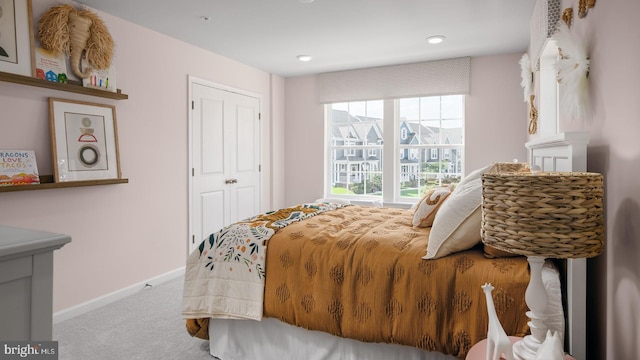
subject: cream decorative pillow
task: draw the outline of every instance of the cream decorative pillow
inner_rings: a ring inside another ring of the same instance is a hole
[[[415,206],[415,210],[412,223],[414,227],[427,227],[432,226],[435,217],[438,210],[454,189],[454,185],[446,185],[430,190]]]
[[[489,165],[483,168],[475,170],[462,180],[437,212],[431,229],[426,254],[422,259],[433,259],[442,257],[453,253],[471,248],[481,241],[482,191],[481,175],[493,166]]]

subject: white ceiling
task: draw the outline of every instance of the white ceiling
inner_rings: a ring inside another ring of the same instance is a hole
[[[79,0],[88,6],[273,74],[287,77],[351,69],[469,56],[478,56],[526,51],[529,40],[529,23],[535,0],[314,0],[259,0]],[[424,39],[434,35],[443,35],[447,38],[443,44],[431,45]],[[314,56],[310,62],[302,63],[295,57],[302,54]]]

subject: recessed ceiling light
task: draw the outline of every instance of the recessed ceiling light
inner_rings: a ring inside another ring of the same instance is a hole
[[[207,22],[211,20],[212,19],[208,16],[203,16],[205,15],[201,16],[200,15],[200,19],[203,21]]]
[[[298,0],[300,3],[307,4],[314,2],[314,0]]]
[[[437,36],[431,36],[426,39],[428,43],[433,44],[437,44],[441,43],[445,40],[445,36],[439,35],[435,35]]]
[[[306,62],[310,61],[312,58],[312,56],[308,55],[298,55],[297,57],[299,61]]]

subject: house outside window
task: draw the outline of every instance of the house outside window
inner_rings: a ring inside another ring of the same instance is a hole
[[[372,101],[352,102],[327,105],[327,118],[326,137],[330,145],[327,159],[328,163],[326,169],[345,169],[338,174],[333,173],[327,186],[327,193],[333,195],[343,195],[347,197],[380,197],[382,192],[382,157],[384,136],[382,122],[384,106],[382,100]]]
[[[459,182],[463,173],[464,133],[464,95],[449,95],[411,98],[407,98],[398,100],[398,110],[399,116],[396,122],[398,127],[407,128],[415,140],[410,143],[400,144],[400,151],[406,149],[425,150],[418,153],[426,155],[420,159],[409,169],[400,168],[400,184],[397,184],[400,192],[400,199],[409,200],[421,197],[434,187]]]
[[[435,186],[459,182],[463,171],[464,137],[464,95],[448,95],[391,100],[381,100],[326,104],[326,125],[327,153],[326,167],[328,171],[325,194],[353,199],[382,199],[386,202],[414,202]],[[384,154],[399,154],[387,157],[387,163],[383,162]]]
[[[356,156],[356,149],[352,147],[355,144],[351,142],[347,142],[344,144],[350,148],[347,148],[347,156],[352,157]]]

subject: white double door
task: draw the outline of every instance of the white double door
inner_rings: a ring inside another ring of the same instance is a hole
[[[223,89],[199,80],[190,80],[191,91],[190,122],[191,179],[190,186],[190,226],[189,253],[193,251],[205,238],[229,224],[258,214],[260,209],[260,98],[227,89]]]

